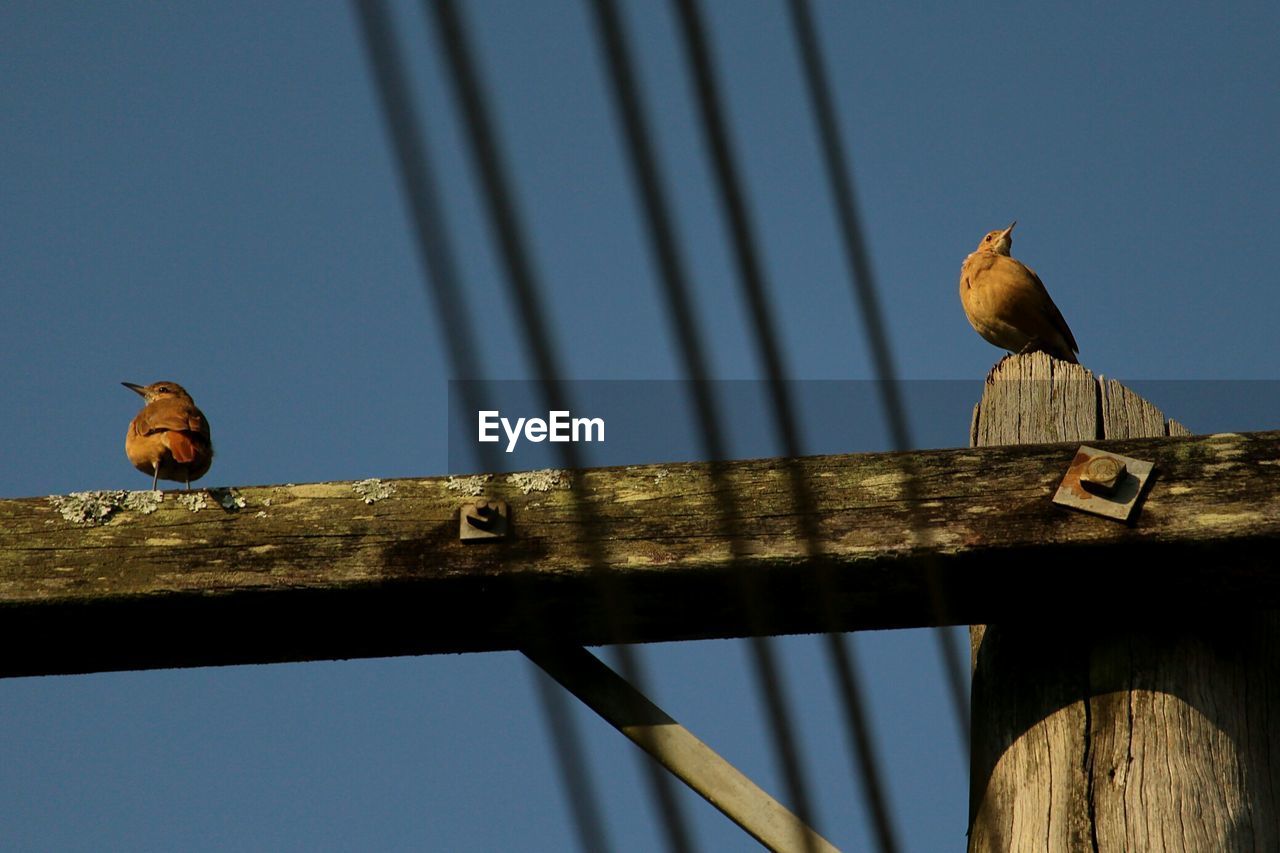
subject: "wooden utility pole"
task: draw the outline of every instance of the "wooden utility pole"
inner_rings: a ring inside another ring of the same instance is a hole
[[[1104,549],[1079,557],[1079,570],[1056,573],[1046,585],[1045,565],[1029,559],[1009,584],[1034,591],[992,625],[971,627],[974,670],[969,847],[970,851],[1109,850],[1255,851],[1280,849],[1280,619],[1246,586],[1227,602],[1197,604],[1196,594],[1172,608],[1164,592],[1189,565],[1224,574],[1232,571],[1231,559],[1211,547],[1192,543],[1157,558]],[[971,444],[977,447],[1186,434],[1182,428],[1116,382],[1096,379],[1088,370],[1038,354],[1009,358],[993,371],[975,415]],[[1166,507],[1151,499],[1131,527],[1134,534],[1159,524]],[[1246,488],[1252,478],[1229,460],[1216,470],[1220,479]],[[1152,495],[1178,493],[1158,464]],[[1265,526],[1277,508],[1263,501],[1252,511],[1255,523]],[[1068,613],[1047,604],[1060,594],[1078,602]],[[1093,524],[1124,526],[1098,518]]]

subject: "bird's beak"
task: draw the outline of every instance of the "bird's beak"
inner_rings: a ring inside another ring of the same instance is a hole
[[[127,382],[121,382],[122,385],[145,397],[145,388],[136,384]]]
[[[1017,223],[1015,219],[1004,231],[1005,234],[1010,234],[1016,225]]]

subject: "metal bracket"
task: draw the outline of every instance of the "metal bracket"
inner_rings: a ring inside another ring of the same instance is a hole
[[[503,500],[489,499],[491,500],[478,500],[462,505],[459,515],[459,538],[465,542],[493,541],[504,539],[508,536],[509,520],[509,510],[507,502]]]
[[[1129,521],[1154,468],[1152,463],[1082,445],[1078,451],[1052,500],[1057,504],[1125,522]]]

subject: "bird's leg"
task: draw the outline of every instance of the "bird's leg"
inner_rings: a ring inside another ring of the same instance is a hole
[[[190,485],[190,481],[188,478],[186,481],[186,491],[190,492],[191,488]]]

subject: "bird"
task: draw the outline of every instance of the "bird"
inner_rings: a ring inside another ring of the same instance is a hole
[[[189,492],[191,482],[200,478],[209,470],[214,455],[209,423],[190,395],[183,387],[172,381],[162,381],[144,386],[126,382],[121,384],[142,396],[146,403],[129,424],[125,441],[125,452],[130,461],[140,472],[153,474],[152,491],[156,489],[158,478],[185,483]]]
[[[962,264],[959,286],[960,299],[970,324],[988,342],[1014,353],[1041,351],[1070,363],[1077,363],[1078,346],[1065,320],[1036,273],[1024,264],[1010,256],[1015,219],[1007,228],[990,231]]]

